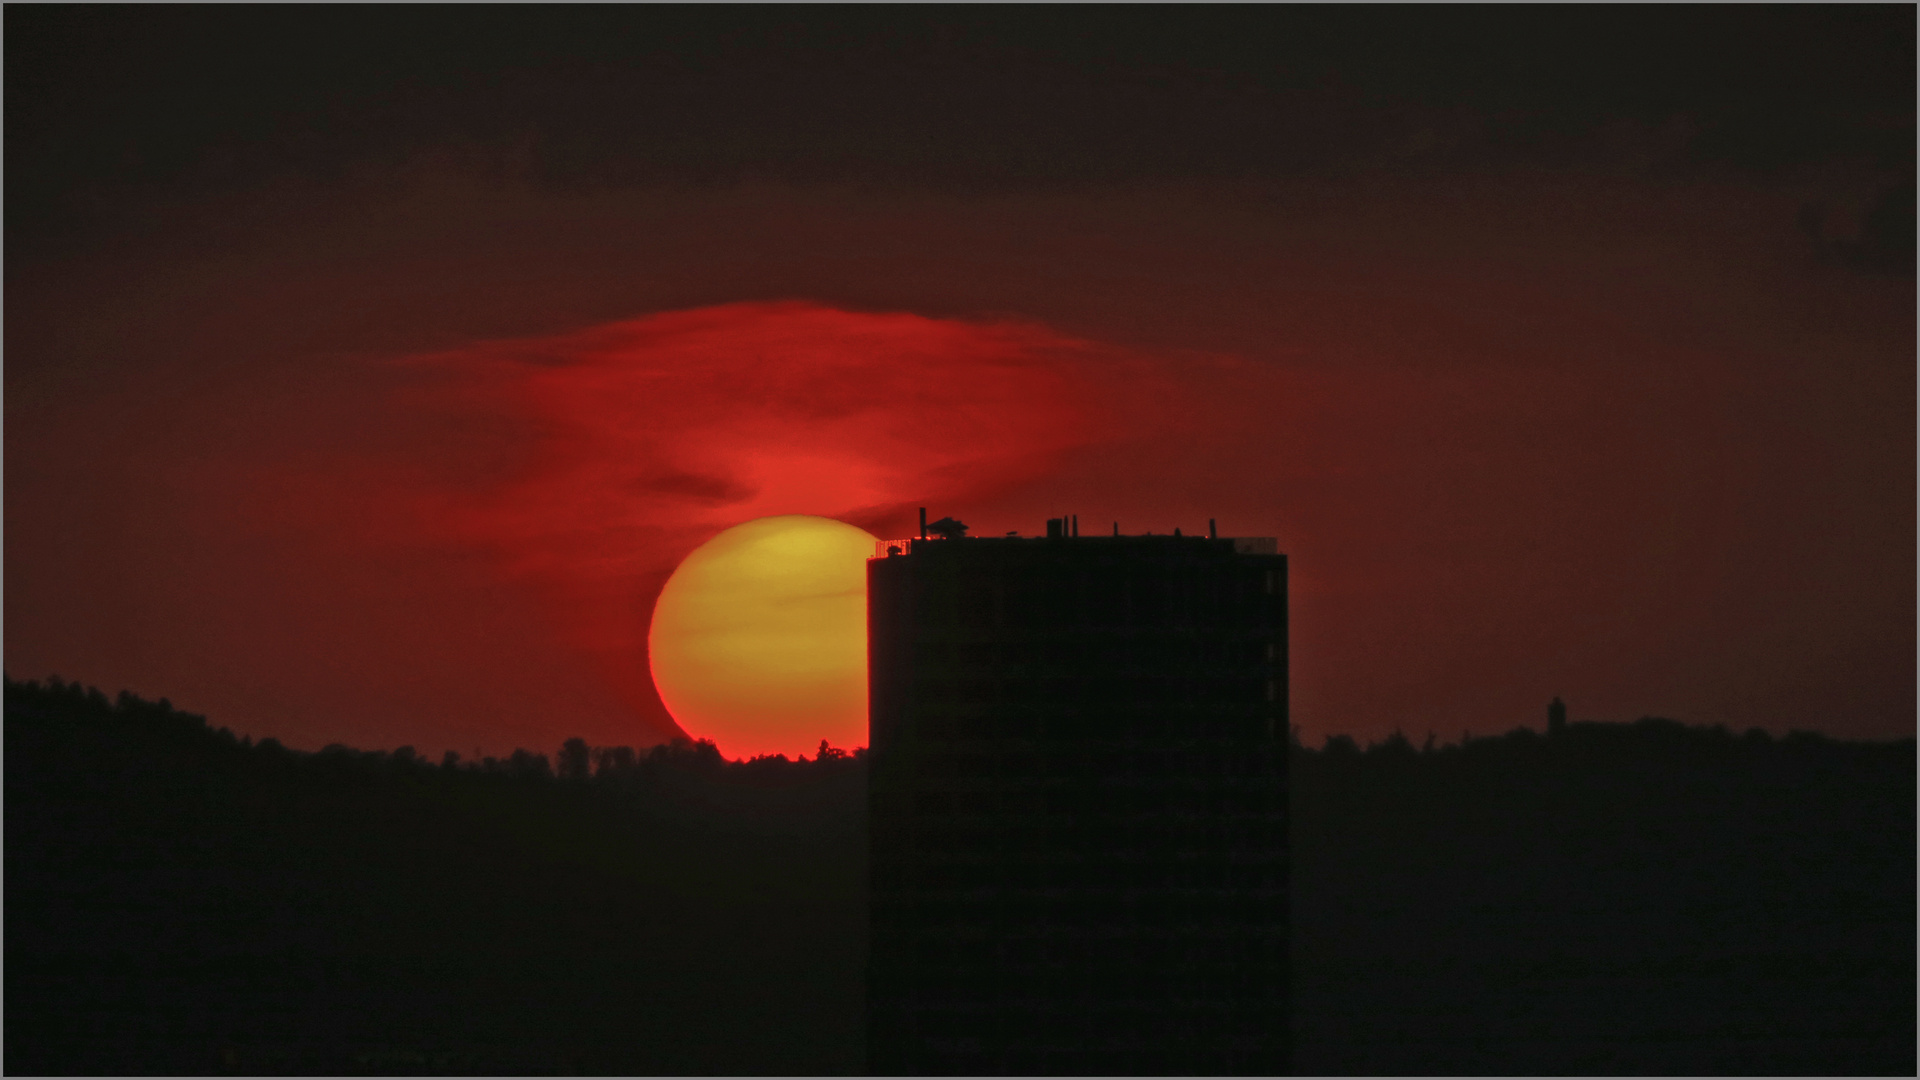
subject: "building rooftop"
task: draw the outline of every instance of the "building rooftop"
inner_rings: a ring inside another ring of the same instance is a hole
[[[1011,533],[998,537],[967,537],[965,524],[946,517],[930,526],[924,525],[925,513],[922,509],[923,530],[921,536],[882,540],[876,543],[874,558],[896,557],[918,553],[930,553],[946,545],[960,545],[972,550],[976,544],[989,546],[1050,544],[1147,545],[1190,543],[1230,546],[1235,554],[1277,555],[1277,537],[1220,537],[1210,520],[1207,535],[1183,534],[1178,528],[1171,534],[1122,535],[1115,524],[1113,534],[1080,535],[1076,516],[1049,519],[1046,535],[1029,537]]]

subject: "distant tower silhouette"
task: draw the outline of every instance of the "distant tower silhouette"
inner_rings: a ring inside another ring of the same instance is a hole
[[[1559,735],[1564,732],[1566,725],[1567,712],[1565,704],[1556,695],[1548,707],[1547,731],[1549,735]]]
[[[878,1074],[1285,1074],[1287,1070],[1287,566],[1271,538],[1076,537],[1071,515],[1049,521],[1046,539],[965,537],[883,542],[869,566],[872,928],[869,992],[870,1073]]]

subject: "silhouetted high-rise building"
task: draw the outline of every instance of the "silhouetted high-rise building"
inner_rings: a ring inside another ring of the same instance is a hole
[[[1048,538],[973,539],[949,519],[940,538],[890,542],[869,565],[872,918],[869,1066],[874,1073],[1281,1073],[1287,1070],[1287,563],[1268,539],[1161,536],[1080,537],[1070,518],[1050,522]]]
[[[1567,712],[1565,704],[1557,696],[1549,703],[1547,730],[1549,735],[1560,735],[1565,731]]]

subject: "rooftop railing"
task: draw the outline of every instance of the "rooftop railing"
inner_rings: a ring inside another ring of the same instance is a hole
[[[915,544],[938,543],[948,542],[939,537],[905,538],[880,540],[876,542],[873,557],[878,558],[912,554]],[[1230,541],[1236,554],[1263,555],[1277,555],[1277,539],[1273,537],[1243,537],[1227,538],[1219,538]],[[1105,539],[1098,535],[1084,538],[1092,540]],[[1009,537],[1021,539],[1040,539],[1037,537]],[[1188,537],[1192,539],[1205,539],[1205,537]],[[1083,539],[1076,537],[1075,542]]]

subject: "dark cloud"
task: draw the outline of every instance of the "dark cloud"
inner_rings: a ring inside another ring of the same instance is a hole
[[[1767,172],[1844,157],[1910,171],[1913,154],[1914,17],[1912,7],[1325,8],[1285,5],[1196,9],[587,7],[175,8],[25,7],[7,13],[7,229],[14,248],[134,210],[140,193],[218,190],[287,174],[335,180],[426,152],[459,153],[479,168],[514,172],[562,186],[759,179],[790,182],[848,181],[969,190],[1478,165],[1493,161],[1565,162],[1618,125],[1686,126],[1685,160]]]
[[[637,481],[631,486],[637,493],[676,496],[700,502],[722,504],[738,502],[752,497],[757,492],[754,488],[723,477],[681,472],[674,472]]]
[[[1916,185],[1911,175],[1904,184],[1895,184],[1882,193],[1865,217],[1858,238],[1841,246],[1842,256],[1852,265],[1863,270],[1912,277],[1915,271],[1916,239]]]

